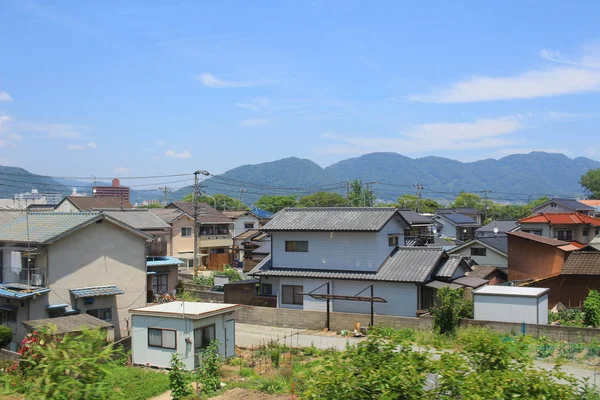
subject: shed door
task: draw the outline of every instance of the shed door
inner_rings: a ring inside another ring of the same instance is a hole
[[[235,320],[227,320],[225,324],[225,357],[230,357],[235,356]]]

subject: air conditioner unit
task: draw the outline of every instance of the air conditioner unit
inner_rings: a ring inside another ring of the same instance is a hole
[[[43,284],[44,276],[41,274],[31,274],[31,285],[36,286],[43,286]]]

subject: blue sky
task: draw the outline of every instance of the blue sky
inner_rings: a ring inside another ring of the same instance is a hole
[[[20,166],[37,173],[74,176],[123,176],[178,173],[204,169],[216,174],[243,164],[270,161],[289,156],[309,158],[324,166],[346,158],[376,151],[394,151],[412,157],[435,155],[469,161],[538,149],[599,159],[600,85],[600,3],[591,1],[571,5],[566,2],[432,2],[424,6],[402,2],[299,1],[238,1],[198,2],[104,1],[100,2],[0,0],[0,164]]]

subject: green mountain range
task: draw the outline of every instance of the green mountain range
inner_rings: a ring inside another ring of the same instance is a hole
[[[239,198],[241,189],[245,189],[244,202],[251,203],[262,195],[304,194],[323,190],[344,193],[345,189],[343,182],[358,179],[364,182],[378,181],[370,187],[380,199],[390,201],[405,193],[415,193],[415,184],[420,183],[424,186],[422,196],[439,199],[452,199],[460,191],[477,192],[481,194],[486,190],[492,191],[487,195],[497,201],[518,202],[528,201],[542,196],[581,197],[584,193],[578,182],[580,178],[587,170],[600,168],[600,162],[585,157],[571,158],[559,153],[532,152],[528,154],[517,154],[498,159],[489,159],[472,162],[462,162],[440,157],[411,158],[395,153],[373,153],[341,161],[325,168],[309,160],[294,157],[253,165],[244,165],[203,181],[203,190],[208,194],[223,193]],[[179,199],[192,191],[189,187],[172,193],[173,199]]]

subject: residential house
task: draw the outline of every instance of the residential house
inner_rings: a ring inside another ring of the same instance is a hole
[[[472,271],[468,273],[468,277],[474,277],[483,279],[487,280],[489,285],[496,285],[504,283],[508,280],[507,268],[499,267],[495,266],[475,265],[471,266]]]
[[[161,295],[168,294],[175,294],[177,286],[179,282],[178,275],[178,271],[179,267],[185,264],[184,261],[174,257],[163,255],[165,256],[148,256],[146,261],[147,273],[147,302],[154,302],[158,301]]]
[[[69,213],[85,211],[91,211],[99,209],[132,209],[133,207],[129,201],[129,200],[119,197],[102,197],[80,196],[66,196],[55,208],[55,212],[65,212]]]
[[[596,217],[600,217],[600,200],[579,200],[579,202],[591,207],[595,210],[589,214],[587,214]]]
[[[280,211],[261,229],[271,235],[271,254],[264,258],[249,274],[260,279],[262,294],[277,296],[277,307],[297,309],[325,311],[328,302],[305,294],[327,294],[339,297],[332,299],[332,311],[370,314],[370,301],[351,301],[355,296],[373,296],[382,298],[386,301],[374,303],[374,311],[378,314],[413,317],[431,297],[431,291],[425,290],[425,284],[436,279],[449,280],[462,276],[470,270],[466,262],[459,257],[450,257],[442,248],[414,247],[400,247],[404,242],[404,232],[411,226],[395,208],[290,208]]]
[[[478,237],[472,240],[454,248],[448,251],[449,254],[457,254],[465,257],[469,257],[479,265],[497,266],[502,267],[507,267],[508,263],[508,240],[506,236],[499,236],[495,237]]]
[[[522,232],[530,233],[542,236],[570,242],[575,241],[583,244],[587,244],[596,236],[600,235],[600,219],[583,214],[577,213],[543,213],[524,218],[518,221]]]
[[[600,287],[600,251],[573,251],[568,257],[559,272],[549,276],[529,282],[523,284],[523,286],[532,287],[542,287],[550,289],[548,307],[552,308],[559,302],[568,307],[582,307],[583,303],[591,289],[598,290]]]
[[[266,243],[270,243],[270,237],[268,234],[257,229],[249,229],[234,238],[235,260],[235,264],[249,271],[251,269],[258,263],[253,261],[252,253],[256,249],[262,246]],[[258,261],[263,260],[259,256]]]
[[[260,219],[257,215],[250,211],[246,210],[226,210],[221,213],[233,221],[233,229],[232,233],[233,237],[235,237],[249,229],[258,229],[260,225]]]
[[[476,237],[493,237],[507,235],[505,233],[519,230],[519,226],[517,221],[507,220],[495,220],[481,227],[476,230]]]
[[[197,211],[198,231],[197,246],[198,244],[199,265],[203,265],[213,270],[221,270],[225,264],[233,265],[233,239],[232,235],[233,221],[206,203],[198,203]],[[172,202],[164,209],[151,209],[150,211],[171,226],[171,230],[168,249],[168,255],[182,259],[189,267],[193,266],[194,240],[193,233],[194,229],[194,207],[192,203],[180,202]]]
[[[577,248],[568,242],[538,235],[522,231],[508,233],[508,281],[521,281],[541,279],[559,274],[570,253]]]
[[[235,356],[235,311],[241,307],[235,304],[188,302],[176,301],[130,310],[132,317],[132,362],[137,365],[164,368],[169,368],[172,356],[180,353],[185,370],[192,370],[199,367],[202,361],[201,354],[212,342],[216,340],[219,355],[223,358]]]
[[[146,241],[152,237],[107,215],[94,212],[68,213],[29,213],[0,226],[0,249],[2,253],[2,283],[0,287],[0,321],[14,330],[14,343],[19,343],[27,331],[20,322],[79,313],[89,314],[114,325],[116,340],[127,334],[130,327],[128,309],[133,306],[138,307],[146,304]]]
[[[434,221],[429,217],[410,210],[399,210],[400,215],[407,221],[410,227],[404,232],[405,238],[405,246],[416,246],[434,242],[434,237],[432,230],[435,225]]]
[[[433,233],[438,236],[458,239],[464,242],[472,239],[476,236],[475,232],[482,224],[471,216],[461,213],[439,212],[432,217],[435,223],[435,228],[433,229]]]
[[[564,199],[556,198],[551,200],[532,209],[532,214],[553,213],[578,213],[586,215],[593,215],[595,210],[593,206],[588,205],[581,201],[570,199]]]

